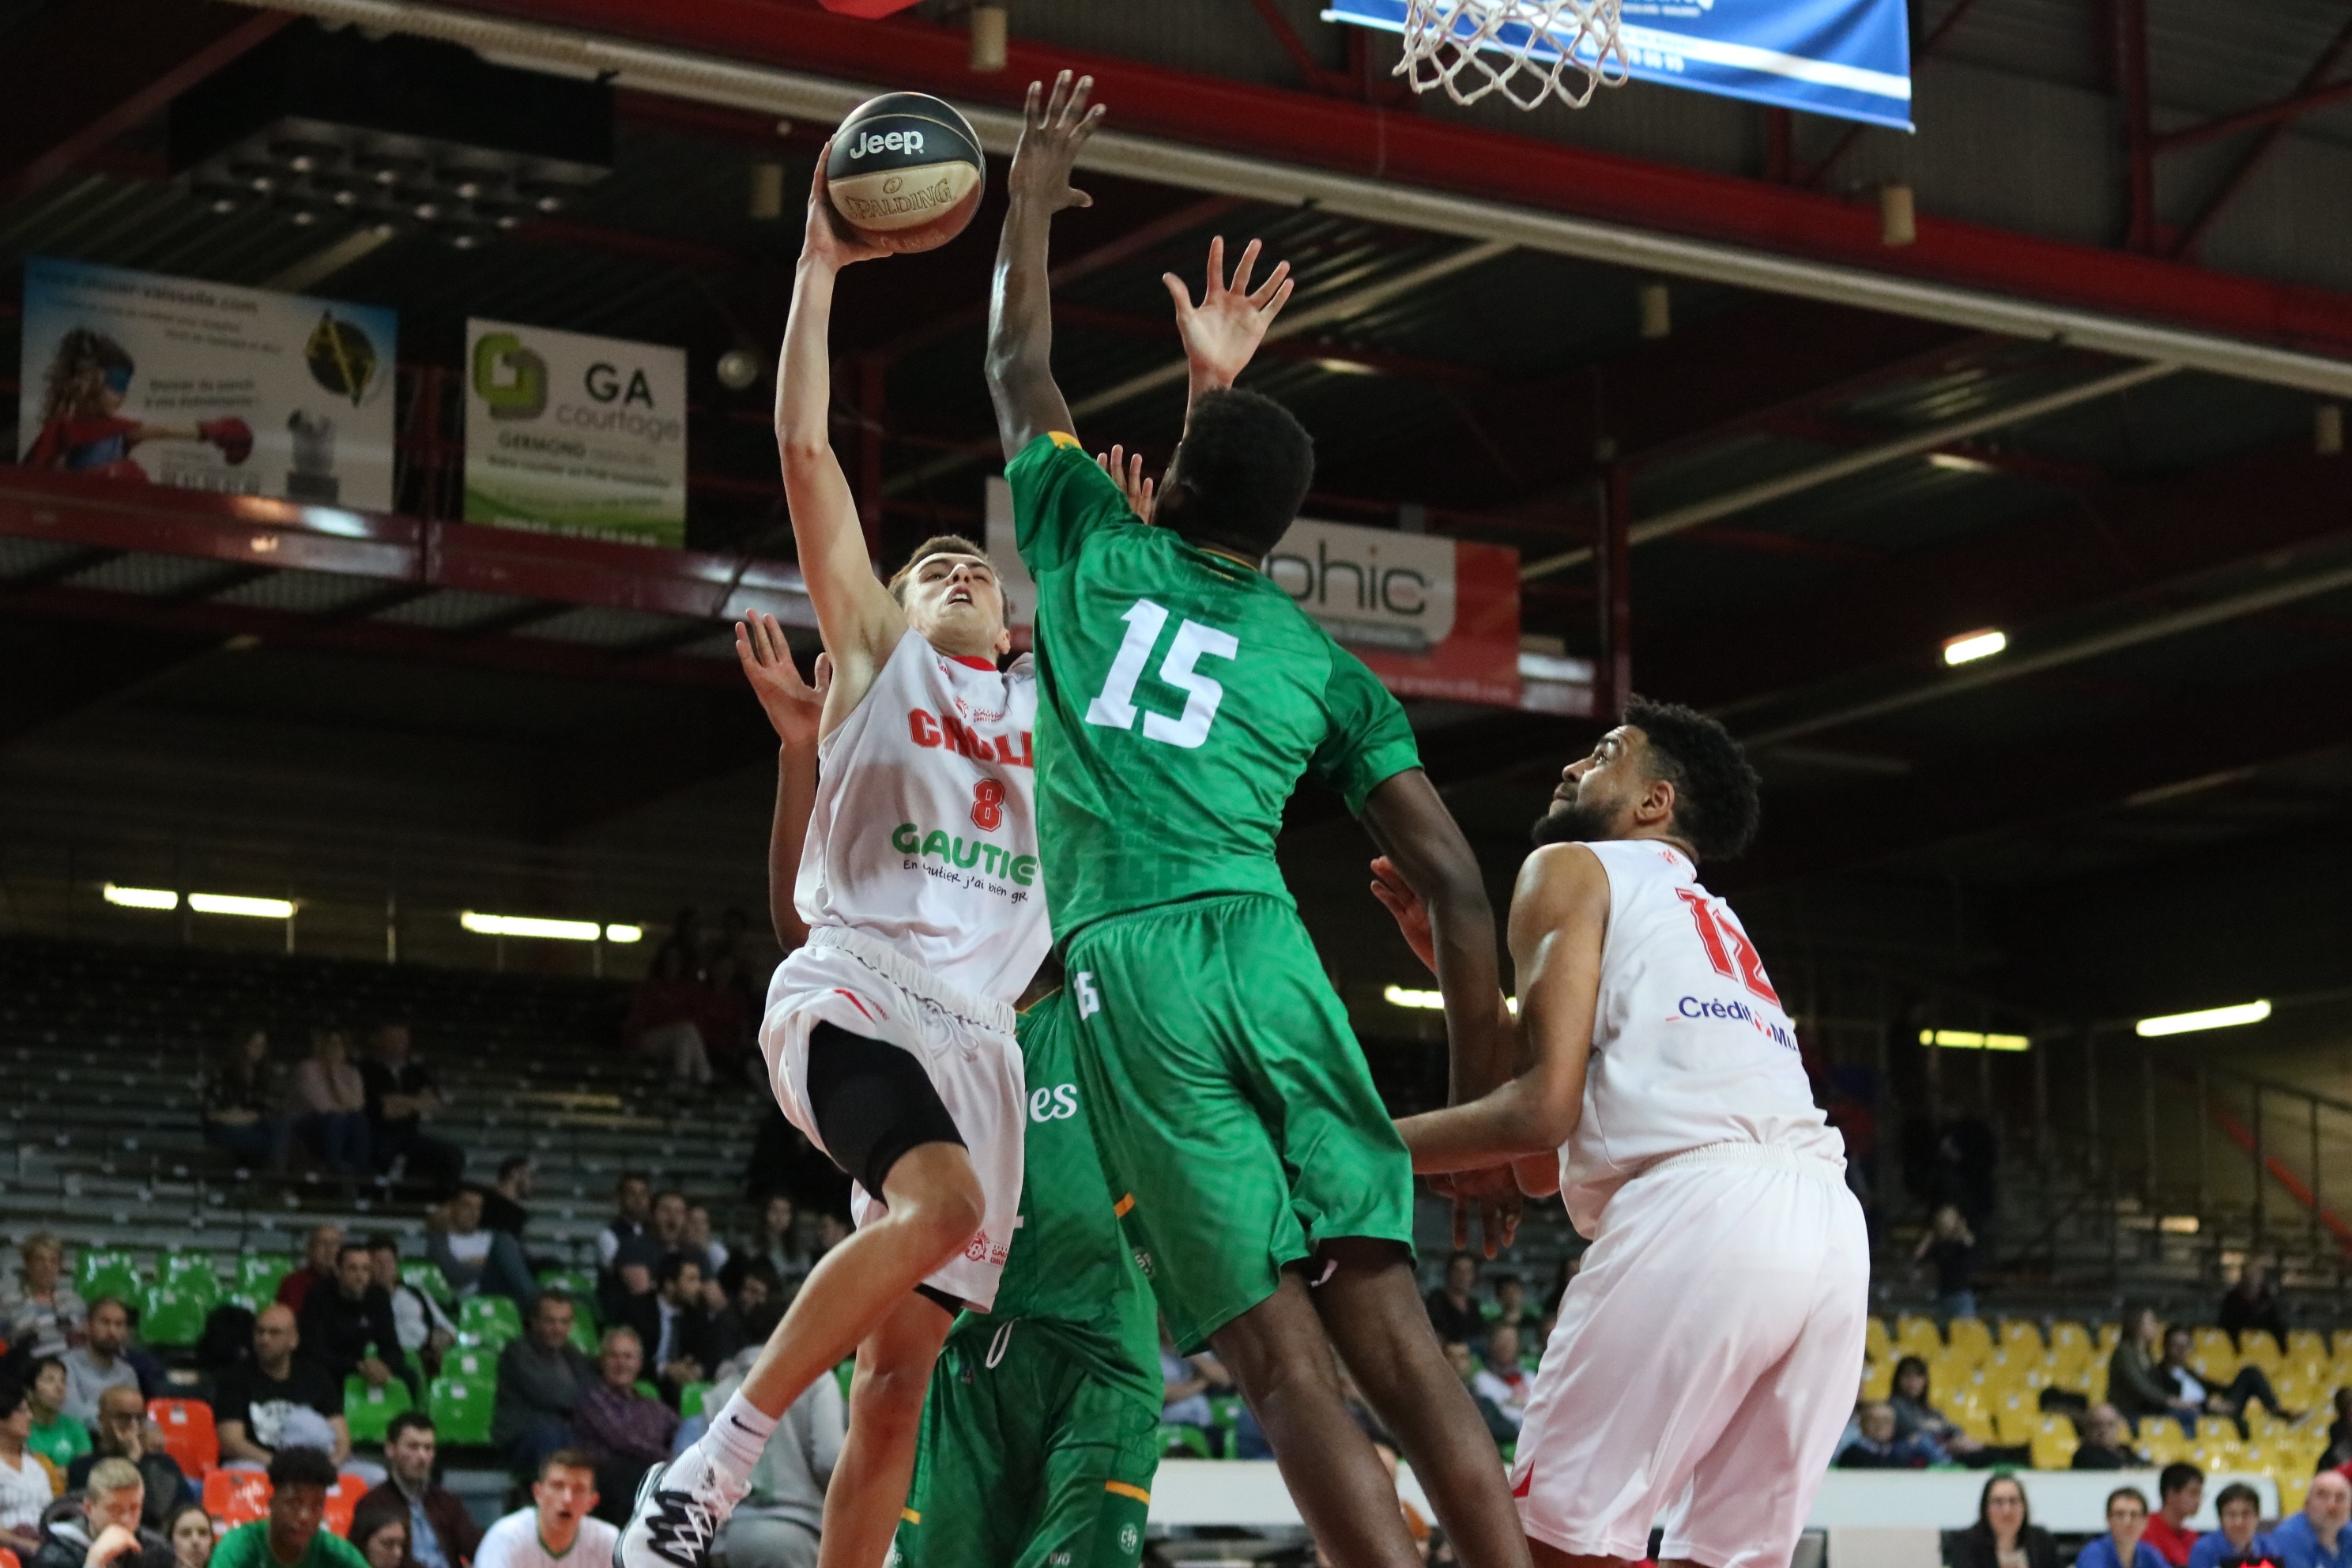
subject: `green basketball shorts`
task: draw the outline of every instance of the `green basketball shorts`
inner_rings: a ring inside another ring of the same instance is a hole
[[[1412,1190],[1409,1156],[1374,1089],[1365,1059],[1296,911],[1281,900],[1255,895],[1191,901],[1086,926],[1067,942],[1068,993],[1078,1019],[1077,1069],[1103,1163],[1176,1342],[1190,1352],[1218,1329],[1273,1293],[1282,1270],[1329,1239],[1364,1236],[1412,1246]]]
[[[986,1333],[959,1332],[941,1352],[929,1382],[915,1475],[897,1535],[898,1568],[1135,1568],[1141,1555],[1151,1486],[1158,1466],[1158,1410],[1131,1390],[1110,1383],[1064,1345],[1045,1321],[1012,1320],[979,1325]]]

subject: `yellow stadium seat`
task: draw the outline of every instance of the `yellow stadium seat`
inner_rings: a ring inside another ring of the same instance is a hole
[[[2005,1445],[2015,1446],[2031,1444],[2041,1430],[2042,1423],[2039,1412],[2022,1402],[2005,1404],[1995,1412],[1995,1424],[2000,1442]]]
[[[2052,1430],[2046,1427],[2036,1433],[2031,1440],[2030,1453],[2032,1468],[2041,1470],[2063,1470],[2069,1468],[2074,1453],[2080,1443],[2071,1429]]]
[[[2108,1378],[2108,1368],[2105,1361],[2096,1361],[2084,1370],[2079,1386],[2093,1404],[2103,1403],[2107,1396]]]
[[[1893,1363],[1889,1361],[1875,1360],[1866,1363],[1861,1395],[1866,1400],[1877,1401],[1888,1398],[1891,1393]]]
[[[2141,1419],[2137,1428],[2137,1436],[2143,1442],[2161,1438],[2186,1440],[2187,1436],[2175,1419],[2169,1416],[2150,1416]]]
[[[1953,1319],[1949,1325],[1948,1336],[1951,1349],[1956,1352],[1964,1354],[1973,1363],[1979,1363],[1993,1354],[1993,1342],[1989,1327],[1979,1317],[1962,1317]]]
[[[2312,1477],[2309,1473],[2280,1474],[2273,1472],[2273,1478],[2278,1489],[2280,1503],[2280,1517],[2284,1519],[2301,1512]]]
[[[2070,1320],[2058,1320],[2052,1324],[2050,1339],[2052,1348],[2062,1352],[2078,1347],[2086,1355],[2094,1342],[2087,1328],[2082,1322]]]
[[[1874,1362],[1889,1359],[1893,1350],[1893,1338],[1884,1318],[1873,1314],[1866,1321],[1865,1357]]]
[[[2000,1340],[2001,1347],[2015,1353],[2029,1353],[2037,1355],[2046,1348],[2039,1326],[2028,1320],[2011,1319],[2003,1321]]]
[[[2298,1360],[2324,1362],[2329,1358],[2330,1352],[2326,1337],[2315,1330],[2305,1328],[2290,1331],[2286,1347],[2290,1356]]]
[[[2180,1461],[2189,1457],[2191,1445],[2175,1430],[2155,1436],[2144,1436],[2137,1444],[2139,1451],[2146,1456],[2153,1466],[2158,1467]]]
[[[1990,1412],[1981,1405],[1966,1406],[1958,1412],[1947,1412],[1951,1419],[1968,1435],[1981,1443],[1991,1444],[2001,1441],[1997,1425]]]
[[[2238,1441],[2238,1432],[2233,1421],[2224,1416],[2207,1415],[2198,1418],[2195,1440],[2207,1444],[2234,1442]]]
[[[2276,1341],[2267,1332],[2249,1331],[2242,1336],[2242,1342],[2238,1348],[2240,1363],[2259,1366],[2268,1373],[2275,1372],[2285,1358]]]
[[[2111,1354],[2122,1338],[2122,1326],[2114,1322],[2106,1322],[2099,1325],[2094,1340],[2094,1351],[2099,1358],[2104,1359]]]
[[[1944,1351],[1944,1342],[1933,1319],[1915,1314],[1904,1314],[1898,1318],[1895,1330],[1895,1348],[1899,1353],[1920,1355],[1923,1359],[1931,1358]]]

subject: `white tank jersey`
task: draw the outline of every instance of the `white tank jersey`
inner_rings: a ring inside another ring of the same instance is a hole
[[[1701,1146],[1729,1142],[1766,1145],[1843,1164],[1843,1141],[1816,1107],[1799,1055],[1797,1037],[1751,942],[1728,906],[1699,884],[1691,860],[1669,845],[1651,839],[1588,843],[1608,875],[1611,900],[1580,1122],[1561,1151],[1561,1188],[1571,1220],[1583,1236],[1595,1237],[1601,1212],[1620,1185],[1656,1162]]]
[[[1050,933],[1037,855],[1032,735],[1037,700],[1033,661],[1025,653],[1003,673],[989,662],[943,655],[910,628],[885,662],[861,703],[819,746],[820,778],[794,893],[798,912],[813,927],[829,924],[849,927],[890,944],[954,987],[1011,1005],[1024,992],[1049,948]]]

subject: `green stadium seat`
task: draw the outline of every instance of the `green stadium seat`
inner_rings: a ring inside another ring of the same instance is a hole
[[[447,1353],[443,1360],[443,1374],[494,1385],[497,1380],[497,1355],[478,1349],[457,1349]]]
[[[596,1288],[593,1275],[580,1270],[546,1270],[538,1275],[538,1283],[543,1290],[562,1290],[579,1303],[593,1299]]]
[[[157,1269],[157,1284],[205,1301],[207,1309],[217,1302],[220,1294],[219,1280],[212,1258],[205,1253],[173,1250],[161,1254]]]
[[[689,1418],[705,1413],[705,1401],[712,1384],[707,1382],[695,1382],[684,1385],[680,1390],[679,1413],[682,1417]]]
[[[519,1310],[513,1300],[499,1296],[478,1295],[467,1298],[461,1303],[457,1322],[461,1344],[484,1347],[494,1352],[522,1334],[522,1327]]]
[[[1236,1452],[1236,1426],[1240,1413],[1246,1407],[1244,1401],[1238,1394],[1212,1395],[1210,1402],[1213,1428],[1222,1434],[1222,1451],[1229,1457]]]
[[[148,1286],[141,1292],[139,1337],[149,1345],[169,1348],[193,1347],[202,1336],[205,1321],[215,1301],[212,1296],[166,1286]]]
[[[640,1379],[634,1385],[634,1392],[644,1398],[658,1400],[660,1396],[659,1387],[653,1382]]]
[[[843,1399],[847,1402],[851,1394],[855,1373],[855,1358],[845,1359],[835,1366],[835,1373]]]
[[[113,1297],[134,1306],[140,1300],[142,1282],[140,1272],[131,1254],[126,1250],[91,1247],[84,1250],[77,1260],[75,1289],[86,1303],[102,1297]]]
[[[583,1313],[575,1313],[568,1343],[593,1360],[598,1355],[601,1348],[599,1332],[592,1318]]]
[[[234,1295],[244,1304],[257,1310],[273,1300],[279,1285],[295,1266],[296,1260],[289,1255],[240,1255],[236,1271]]]
[[[406,1384],[395,1377],[381,1387],[371,1387],[363,1377],[352,1375],[345,1379],[345,1416],[353,1443],[381,1443],[385,1440],[391,1420],[411,1407],[413,1403]]]
[[[493,1383],[465,1380],[445,1374],[432,1381],[427,1393],[427,1412],[433,1418],[440,1441],[451,1444],[486,1445],[489,1442],[495,1394]]]
[[[400,1267],[399,1276],[403,1283],[415,1289],[446,1308],[453,1298],[446,1278],[437,1265],[426,1260],[403,1261]]]
[[[1207,1435],[1202,1429],[1194,1426],[1162,1424],[1159,1429],[1160,1447],[1163,1458],[1189,1456],[1203,1459],[1213,1458],[1213,1455]]]

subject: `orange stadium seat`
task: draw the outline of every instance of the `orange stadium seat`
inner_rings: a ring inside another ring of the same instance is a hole
[[[166,1451],[190,1477],[202,1478],[218,1467],[219,1450],[213,1411],[206,1403],[192,1399],[157,1398],[148,1402],[148,1418],[162,1429]]]
[[[205,1478],[203,1505],[221,1527],[229,1528],[266,1518],[273,1489],[265,1473],[215,1469]]]

